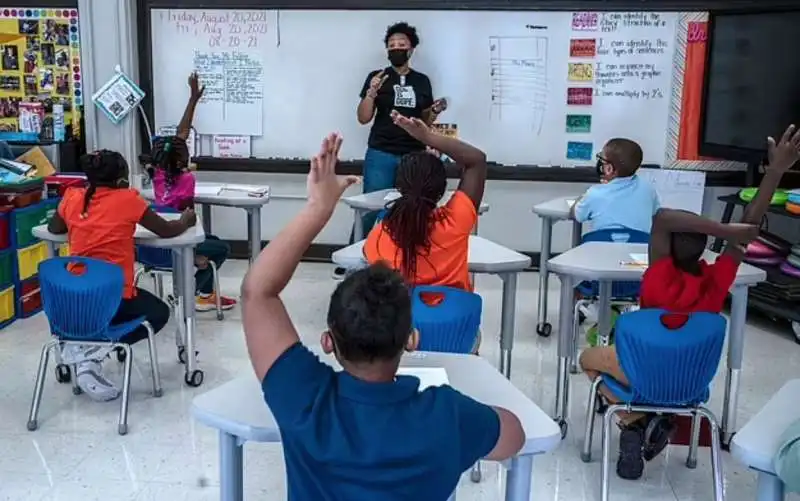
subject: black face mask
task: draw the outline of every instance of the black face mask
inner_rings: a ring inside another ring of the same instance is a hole
[[[402,49],[392,49],[388,51],[388,59],[393,67],[402,67],[408,62],[409,58],[409,54],[408,50]]]
[[[600,159],[598,159],[596,164],[596,168],[598,175],[602,177],[603,175],[603,161]]]

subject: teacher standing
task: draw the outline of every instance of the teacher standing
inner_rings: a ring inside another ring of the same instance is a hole
[[[419,37],[415,28],[404,22],[388,26],[384,39],[390,66],[369,73],[361,90],[357,114],[358,121],[362,124],[372,123],[363,165],[363,192],[368,193],[394,187],[397,167],[403,154],[424,150],[425,146],[392,122],[390,112],[395,110],[408,117],[420,118],[429,124],[433,123],[437,116],[446,109],[446,99],[434,100],[432,87],[428,76],[411,68],[409,62],[419,42]],[[362,218],[364,232],[368,232],[375,223],[377,213],[369,213]],[[345,270],[337,268],[336,275],[342,275]]]

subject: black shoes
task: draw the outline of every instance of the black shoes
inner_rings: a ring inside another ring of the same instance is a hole
[[[673,423],[668,417],[652,414],[623,428],[620,432],[619,455],[617,463],[617,473],[620,478],[634,480],[641,478],[644,470],[644,463],[657,457],[668,445],[672,434],[675,428]]]

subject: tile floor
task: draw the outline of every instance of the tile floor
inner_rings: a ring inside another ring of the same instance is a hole
[[[203,387],[194,390],[183,385],[182,366],[177,363],[171,325],[160,336],[159,350],[164,396],[160,399],[151,398],[146,351],[139,347],[133,373],[129,436],[121,437],[116,434],[118,403],[99,404],[72,395],[69,386],[57,384],[49,372],[40,417],[40,430],[30,433],[25,428],[40,347],[48,339],[47,322],[43,315],[17,322],[0,333],[0,500],[17,501],[143,501],[218,500],[217,438],[214,432],[192,421],[189,410],[192,397],[250,369],[237,308],[219,323],[212,314],[199,314],[199,351],[206,379]],[[579,458],[579,441],[584,421],[583,412],[588,384],[582,376],[572,376],[571,433],[557,451],[536,459],[532,500],[599,500],[599,463],[583,464]],[[798,377],[800,349],[786,332],[762,321],[748,327],[740,402],[740,423],[744,423],[787,379]],[[513,382],[549,413],[554,396],[555,340],[536,336],[537,274],[522,274],[517,299],[517,332],[512,366]],[[685,448],[671,447],[666,454],[649,464],[643,480],[635,482],[612,480],[612,497],[617,500],[681,501],[712,499],[708,454],[702,450],[696,471],[684,468]],[[330,277],[332,265],[302,264],[283,297],[306,343],[316,343],[324,322],[329,294],[336,284]],[[285,499],[284,470],[280,446],[254,444],[246,447],[246,499]],[[501,296],[500,281],[494,277],[478,276],[477,290],[484,298],[483,342],[482,355],[494,362],[498,357],[497,337]],[[460,501],[502,500],[502,476],[497,465],[486,463],[483,483],[473,485],[465,476],[457,494]],[[755,477],[725,454],[725,478],[728,501],[753,501]],[[236,293],[247,263],[231,262],[223,268],[222,290]],[[551,319],[556,320],[558,283],[554,278],[551,285]],[[718,377],[711,408],[719,412],[722,377]],[[111,377],[121,378],[120,365],[108,361]]]

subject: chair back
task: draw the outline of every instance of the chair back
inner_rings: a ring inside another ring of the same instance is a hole
[[[48,259],[39,264],[39,276],[43,308],[49,321],[52,334],[59,338],[74,340],[97,340],[105,338],[111,321],[118,309],[122,298],[124,283],[123,269],[117,265],[100,260],[82,257],[71,256]]]
[[[169,249],[141,246],[136,246],[136,260],[147,268],[166,269],[171,269],[173,264],[172,259],[172,251]],[[155,204],[151,204],[150,208],[156,212],[172,214],[179,213],[179,211],[169,206]]]
[[[468,354],[472,352],[479,332],[482,310],[482,298],[478,295],[461,289],[437,286],[417,286],[412,291],[412,323],[419,332],[420,338],[419,350],[428,351]]]
[[[582,238],[582,242],[646,243],[649,243],[650,234],[644,232],[627,228],[621,228],[617,229],[606,229],[587,232]],[[640,282],[614,282],[612,285],[612,298],[618,298],[633,299],[638,298],[640,289]],[[599,287],[596,281],[580,283],[579,290],[584,296],[597,296]]]
[[[626,376],[633,396],[632,402],[664,406],[682,406],[703,403],[708,397],[708,390],[719,365],[726,333],[727,320],[720,314],[701,312],[686,315],[670,313],[660,309],[643,309],[619,316],[616,325],[616,349],[621,369]],[[681,326],[672,329],[666,325],[671,320],[686,320]]]

